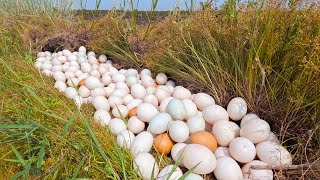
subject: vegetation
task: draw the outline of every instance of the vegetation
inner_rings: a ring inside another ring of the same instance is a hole
[[[286,2],[262,1],[241,4],[237,1],[229,0],[218,10],[213,10],[209,4],[202,4],[201,9],[196,11],[193,6],[189,6],[187,13],[177,10],[171,12],[164,18],[158,18],[154,7],[158,1],[153,1],[154,5],[150,12],[137,12],[132,5],[129,18],[125,11],[109,11],[103,17],[87,19],[84,12],[79,15],[73,11],[64,4],[62,9],[55,5],[37,6],[31,3],[24,3],[16,8],[13,3],[31,2],[35,1],[5,0],[11,3],[0,3],[0,155],[0,174],[5,178],[21,176],[26,179],[70,179],[80,177],[99,179],[112,178],[119,179],[137,179],[138,175],[132,168],[132,159],[128,152],[117,147],[113,136],[103,127],[97,126],[92,120],[93,107],[87,104],[79,112],[73,103],[52,87],[53,80],[44,76],[33,67],[34,53],[45,48],[56,50],[63,48],[75,49],[85,44],[98,53],[104,53],[123,66],[139,68],[149,67],[154,72],[165,72],[176,82],[190,88],[195,92],[203,91],[212,95],[218,103],[224,106],[232,98],[236,96],[244,97],[248,102],[250,111],[254,112],[271,124],[272,129],[294,156],[294,164],[313,162],[319,162],[320,156],[320,58],[320,5],[310,1],[290,1]],[[315,170],[298,171],[276,172],[276,178],[318,177]],[[165,157],[161,162],[163,166],[171,161]],[[92,11],[94,18],[97,11]],[[158,159],[164,158],[157,154]]]

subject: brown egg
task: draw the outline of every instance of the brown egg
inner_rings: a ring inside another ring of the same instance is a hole
[[[128,116],[129,118],[133,116],[136,116],[137,112],[137,107],[133,107],[135,108],[130,109],[128,113]]]
[[[164,134],[159,134],[154,140],[154,146],[156,150],[160,153],[165,155],[169,154],[174,144],[174,142],[167,133],[162,133]]]
[[[79,81],[79,86],[81,86],[85,84],[85,80],[83,79]]]
[[[214,152],[217,148],[217,142],[214,136],[210,133],[206,131],[199,131],[192,133],[189,138],[189,139],[190,144],[200,144],[210,149],[210,150]]]

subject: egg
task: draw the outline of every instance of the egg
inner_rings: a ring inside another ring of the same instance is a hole
[[[204,108],[205,107],[209,105],[213,105],[215,104],[215,100],[209,95],[205,93],[198,93],[194,95],[193,100],[193,101],[196,105],[199,110],[203,110]]]
[[[192,133],[199,131],[201,131],[205,130],[205,126],[206,126],[205,120],[201,116],[197,114],[197,115],[192,116],[187,120],[187,124],[189,129],[189,132]]]
[[[164,113],[159,113],[152,117],[152,118],[149,123],[149,127],[148,127],[151,133],[152,132],[154,134],[159,134],[163,133],[167,131],[170,123],[172,120],[171,116],[167,113],[166,113],[162,112]]]
[[[281,145],[274,142],[264,141],[266,142],[262,142],[256,145],[256,149],[258,158],[269,165],[274,165],[278,166],[285,165],[291,165],[292,163],[292,158],[290,153],[282,146]]]
[[[140,76],[145,75],[151,76],[151,71],[148,69],[143,69],[140,74],[142,75]]]
[[[126,105],[131,101],[134,99],[131,94],[128,94],[126,95],[122,98],[123,100],[124,105]]]
[[[146,88],[147,95],[148,94],[154,94],[156,91],[156,87],[152,86],[150,86]],[[157,96],[157,98],[158,98],[158,97]]]
[[[155,137],[157,138],[155,138],[153,143],[155,148],[160,154],[164,154],[165,155],[169,154],[174,144],[173,140],[170,137],[167,133],[162,133],[164,134],[160,134]]]
[[[168,80],[166,84],[166,85],[174,87],[176,86],[174,81],[170,80]]]
[[[149,103],[144,103],[140,104],[137,108],[137,117],[140,117],[138,118],[145,122],[150,122],[150,121],[155,115],[159,113],[159,112],[156,107]]]
[[[83,71],[82,72],[86,73],[90,73],[92,69],[91,65],[87,62],[82,62],[80,65],[81,68],[79,68]]]
[[[171,155],[172,159],[176,162],[180,159],[178,158],[182,158],[182,153],[184,150],[184,148],[188,145],[185,143],[178,143],[174,144],[174,145],[171,150]],[[182,167],[184,167],[183,163],[181,162],[183,161],[181,161],[179,166]]]
[[[271,131],[267,139],[263,140],[266,141],[268,141],[278,143],[279,145],[280,142],[276,135],[272,132]]]
[[[235,97],[237,98],[234,98],[228,103],[227,110],[229,116],[232,120],[236,121],[240,120],[246,115],[247,111],[247,105],[244,99],[240,97]]]
[[[111,109],[112,108],[116,107],[116,105],[122,105],[123,103],[123,101],[121,97],[113,95],[111,95],[108,99],[108,101],[110,105]]]
[[[78,108],[79,110],[80,108],[83,103],[84,102],[82,97],[78,95],[77,95],[72,99],[74,100],[76,105]]]
[[[118,82],[125,82],[126,78],[124,74],[118,73],[114,73],[113,75],[112,73],[112,78],[113,82],[117,83]]]
[[[66,90],[67,86],[64,82],[60,81],[56,81],[54,84],[54,87],[60,91],[58,92],[64,92]]]
[[[118,135],[121,132],[128,129],[127,128],[127,127],[124,121],[118,118],[113,118],[109,123],[109,128],[110,132],[114,135]]]
[[[191,173],[187,176],[186,176],[184,180],[204,180],[202,176],[199,175],[194,173]]]
[[[65,92],[67,97],[71,99],[73,99],[77,94],[78,96],[78,93],[76,89],[72,87],[67,87],[69,88],[66,88]]]
[[[171,99],[166,107],[166,112],[167,112],[171,115],[173,119],[178,120],[182,120],[186,118],[187,116],[186,108],[185,108],[184,104],[181,100],[177,99],[173,98],[175,99]]]
[[[166,97],[166,98],[162,100],[159,107],[159,111],[161,112],[165,112],[166,110],[166,108],[171,99],[173,99],[173,97]]]
[[[256,120],[252,120],[245,124],[240,130],[240,136],[248,139],[255,144],[259,143],[267,139],[268,138],[270,133],[271,133],[269,124],[265,121],[260,119],[254,119]]]
[[[227,156],[232,158],[231,153],[230,155],[229,148],[227,147],[223,147],[221,146],[217,148],[214,153],[215,157],[218,158],[223,156]]]
[[[228,113],[224,108],[218,105],[214,105],[214,104],[205,107],[202,112],[203,117],[207,123],[213,124],[218,121],[221,120],[229,120]]]
[[[234,130],[235,136],[235,137],[239,137],[240,135],[240,127],[235,123],[230,121],[229,123],[230,123]]]
[[[129,130],[125,130],[121,132],[117,135],[117,143],[120,148],[125,148],[130,149],[131,145],[131,144],[133,141],[135,137],[135,135]]]
[[[110,87],[104,87],[105,95],[108,99],[109,98],[115,90],[114,88]]]
[[[127,90],[123,89],[115,89],[112,94],[112,95],[121,97],[122,98],[128,94]]]
[[[164,89],[162,88],[158,88],[156,89],[154,94],[159,102],[161,102],[165,99],[169,97],[170,97],[170,93]]]
[[[65,82],[66,80],[66,78],[63,72],[59,71],[53,73],[53,78],[56,80],[54,81],[58,81]]]
[[[156,83],[160,85],[163,85],[167,83],[167,76],[163,73],[159,73],[156,77]]]
[[[138,71],[135,69],[129,69],[125,72],[125,76],[127,77],[132,76],[137,76],[138,75]]]
[[[273,180],[273,171],[269,169],[252,169],[251,166],[254,165],[267,165],[267,164],[261,161],[257,160],[254,160],[244,165],[241,169],[242,170],[243,176],[244,179],[255,180],[261,179],[266,180]]]
[[[152,104],[153,105],[156,107],[158,106],[158,100],[155,95],[151,94],[147,94],[145,97],[144,95],[143,102]]]
[[[108,60],[107,59],[106,55],[100,55],[98,59],[100,63],[104,63]]]
[[[182,161],[186,168],[190,169],[196,166],[196,167],[193,171],[193,173],[200,174],[208,174],[214,171],[217,165],[217,162],[215,157],[211,150],[204,146],[199,144],[188,144],[185,148],[183,152],[183,157]]]
[[[136,76],[132,75],[128,76],[127,76],[126,80],[126,84],[130,87],[133,86],[133,85],[138,83],[138,78]]]
[[[99,69],[97,69],[101,76],[102,76],[108,72],[108,68],[106,66],[102,66],[101,63],[98,68]]]
[[[86,53],[86,48],[84,46],[80,46],[78,50],[80,52]]]
[[[157,177],[159,172],[159,168],[157,163],[152,155],[148,153],[144,152],[140,153],[134,159],[133,167],[136,172],[141,173],[143,180],[150,180],[151,177],[153,172],[153,177]]]
[[[235,135],[234,130],[231,124],[227,121],[220,120],[220,121],[215,122],[212,128],[212,132],[217,141],[220,146],[228,146],[231,141],[231,140],[235,138]]]
[[[189,130],[187,124],[182,121],[176,120],[178,121],[172,121],[169,126],[169,133],[171,138],[176,142],[183,142],[187,140],[189,136]]]
[[[129,130],[135,134],[138,134],[144,130],[145,126],[145,122],[141,121],[138,117],[134,116],[133,116],[129,118],[127,126],[128,126],[128,130]]]
[[[208,148],[209,149],[214,152],[217,148],[217,142],[214,136],[210,133],[206,131],[199,131],[192,133],[189,138],[189,143],[192,144],[200,144]]]
[[[99,79],[93,76],[90,76],[86,78],[85,81],[85,85],[88,89],[92,90],[98,87],[99,84],[101,83]]]
[[[81,82],[83,79],[83,84],[80,84],[79,82],[80,87],[82,85],[84,85],[85,81],[84,81],[88,76],[89,78],[89,74],[87,73],[82,73],[78,78]]]
[[[98,109],[100,110],[95,111],[94,116],[94,120],[98,121],[102,126],[108,126],[110,121],[111,121],[111,117],[108,111],[103,109]]]
[[[191,97],[191,92],[187,89],[181,86],[176,86],[178,87],[175,87],[172,93],[172,95],[174,98],[181,99],[190,99]]]
[[[187,114],[186,119],[190,118],[192,116],[197,114],[198,113],[197,108],[197,107],[193,101],[189,99],[183,99],[182,101],[185,107]]]
[[[154,86],[155,82],[151,76],[147,75],[142,75],[141,78],[141,84],[146,88],[150,86]]]
[[[93,103],[92,101],[94,107],[97,111],[99,109],[103,109],[107,111],[111,110],[110,109],[110,106],[108,100],[103,96],[97,96],[93,99]]]
[[[251,161],[255,158],[256,154],[256,150],[254,144],[249,140],[245,138],[241,137],[237,137],[231,141],[229,147],[229,151],[232,157],[237,161],[241,163],[247,163]]]
[[[217,165],[215,171],[214,169],[214,174],[217,180],[241,180],[243,179],[243,175],[241,169],[238,164],[235,160],[227,156],[224,156],[217,158]]]
[[[77,87],[79,84],[79,80],[76,78],[72,78],[67,80],[67,85],[70,87]]]
[[[127,105],[127,108],[130,109],[135,108],[133,107],[137,107],[141,104],[142,104],[143,101],[140,99],[135,99],[131,100]]]
[[[134,157],[138,155],[140,153],[145,152],[149,152],[151,150],[153,143],[153,137],[151,133],[146,131],[142,131],[144,132],[139,133],[134,139],[131,145],[130,151],[131,153]]]
[[[112,84],[112,79],[110,75],[107,73],[105,74],[103,74],[101,80],[102,83],[106,86],[110,84],[111,82]]]
[[[119,118],[122,119],[122,117],[125,118],[128,116],[128,110],[126,106],[122,105],[118,105],[112,109],[112,114],[115,118]]]
[[[182,170],[178,167],[174,167],[174,165],[168,165],[162,169],[158,175],[158,176],[157,180],[178,180],[183,174]],[[170,178],[169,176],[170,174]]]
[[[256,114],[250,113],[246,115],[242,118],[240,125],[240,127],[243,127],[246,123],[252,121],[250,120],[260,119]]]
[[[146,89],[140,84],[135,84],[131,86],[131,95],[136,99],[143,99],[143,98],[146,94]]]

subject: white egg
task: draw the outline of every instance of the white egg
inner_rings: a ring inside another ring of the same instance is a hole
[[[128,95],[128,91],[125,89],[115,89],[112,94],[112,95],[121,97],[122,98],[127,95]]]
[[[170,93],[164,89],[162,88],[157,88],[154,93],[154,94],[158,100],[160,102],[161,102],[165,99],[170,96]]]
[[[178,143],[174,144],[174,145],[171,150],[171,155],[172,159],[176,162],[180,159],[178,158],[182,158],[182,153],[184,152],[184,148],[188,145],[185,143]],[[179,166],[181,167],[185,167],[182,162],[183,161],[181,161]]]
[[[92,51],[90,51],[89,53],[88,51],[88,56],[96,57],[95,56],[96,54]]]
[[[97,69],[101,76],[102,76],[108,72],[108,67],[104,66],[102,65],[104,64],[100,64],[98,68],[99,69]]]
[[[87,87],[83,85],[83,86],[80,87],[78,91],[79,95],[84,98],[89,97],[91,92]]]
[[[134,116],[130,117],[132,118],[129,118],[127,125],[129,130],[133,132],[134,134],[138,134],[144,130],[145,126],[145,122],[141,121],[138,117]]]
[[[58,92],[64,92],[66,90],[67,86],[64,82],[60,81],[56,81],[54,84],[54,87],[60,91]]]
[[[118,70],[114,67],[110,66],[112,67],[109,67],[109,71],[111,74],[112,75],[118,73]]]
[[[159,103],[158,104],[158,99],[152,94],[147,94],[145,97],[144,95],[143,102],[152,104],[153,105],[156,107],[157,107]]]
[[[147,75],[142,75],[141,78],[141,84],[146,88],[150,86],[154,86],[155,85],[155,81],[154,80],[151,76]]]
[[[176,86],[173,91],[172,94],[173,97],[179,99],[190,99],[191,97],[191,92],[187,89],[182,86]]]
[[[103,109],[98,109],[100,110],[95,111],[94,116],[94,120],[98,121],[102,126],[108,126],[110,121],[111,121],[111,117],[108,111]]]
[[[124,105],[128,105],[128,103],[134,99],[131,94],[129,94],[125,95],[122,99],[123,99],[123,103]]]
[[[40,57],[45,57],[47,55],[43,52],[38,52],[37,55],[38,59]]]
[[[135,136],[132,132],[128,130],[125,130],[121,132],[117,135],[117,143],[120,148],[125,148],[130,149],[131,145],[131,144],[133,141],[135,137]]]
[[[116,87],[115,83],[111,83],[107,86],[112,88],[115,89],[115,85]]]
[[[67,71],[64,73],[66,78],[67,79],[75,78],[75,76],[74,72],[68,71]]]
[[[172,121],[169,126],[169,134],[173,141],[178,142],[185,142],[189,137],[189,129],[187,125],[187,124],[182,121],[176,120],[178,121]]]
[[[125,76],[127,77],[132,76],[137,76],[138,75],[138,71],[134,69],[129,69],[125,72]]]
[[[62,71],[62,66],[60,65],[54,65],[51,70],[54,72],[61,71]]]
[[[174,99],[171,99],[166,107],[166,112],[167,112],[171,115],[173,119],[178,120],[182,120],[186,118],[187,118],[187,114],[186,109],[183,102],[181,100],[173,98]]]
[[[86,53],[86,48],[84,46],[80,46],[78,50],[79,52],[83,52]]]
[[[63,56],[59,56],[58,59],[61,63],[66,63],[67,61],[67,57]]]
[[[163,85],[167,83],[167,76],[163,73],[159,73],[156,77],[156,83],[160,85]]]
[[[203,110],[204,108],[205,107],[209,105],[213,105],[215,104],[215,100],[209,95],[205,93],[198,93],[194,95],[193,100],[193,101],[196,105],[199,110]]]
[[[176,86],[174,81],[170,80],[168,80],[166,84],[168,87],[168,85],[174,87]]]
[[[112,79],[114,83],[121,82],[125,82],[126,78],[123,74],[119,73],[115,73],[113,74],[112,75]]]
[[[226,110],[222,107],[218,105],[214,105],[214,104],[205,107],[202,112],[203,117],[207,123],[213,124],[218,121],[221,120],[229,120],[228,114]]]
[[[237,161],[241,163],[247,163],[251,161],[255,158],[256,154],[256,150],[254,144],[249,140],[245,138],[241,137],[237,137],[230,142],[229,147],[229,151],[232,157]]]
[[[152,86],[150,86],[146,88],[147,95],[148,94],[154,94],[156,91],[156,87]]]
[[[54,66],[58,65],[62,65],[62,64],[57,58],[53,58],[55,59],[52,59],[51,64]]]
[[[52,74],[54,73],[50,70],[46,69],[42,71],[45,75],[50,76],[54,75]]]
[[[234,128],[235,137],[239,137],[240,135],[240,127],[235,123],[230,121],[231,126],[232,124],[233,130]]]
[[[216,139],[218,144],[221,146],[228,146],[232,139],[236,138],[235,137],[234,129],[233,128],[229,121],[220,120],[220,121],[215,122],[212,128],[212,132]]]
[[[143,101],[140,99],[135,99],[131,100],[127,105],[127,108],[130,110],[135,107],[137,107],[141,104],[142,104]]]
[[[82,63],[87,61],[87,59],[83,56],[78,56],[77,62],[80,64],[80,67]],[[78,55],[79,55],[79,54],[78,53]]]
[[[268,164],[269,165],[274,165],[278,166],[285,165],[291,165],[292,163],[292,158],[290,153],[282,146],[281,145],[274,142],[270,142],[266,141],[258,144],[256,146],[257,155],[260,160]]]
[[[246,123],[252,121],[250,120],[260,119],[256,114],[250,113],[246,115],[242,118],[240,125],[240,127],[243,127]]]
[[[183,99],[182,101],[186,109],[187,115],[186,119],[188,119],[192,116],[196,115],[198,112],[197,107],[193,101],[189,99]]]
[[[105,92],[104,88],[100,87],[98,87],[93,90],[91,90],[91,97],[101,96],[105,96],[106,93]]]
[[[67,85],[70,87],[77,87],[79,84],[79,80],[76,78],[71,78],[67,80]]]
[[[221,146],[217,148],[214,152],[216,158],[218,158],[224,156],[232,157],[229,151],[229,148],[227,147],[223,147]]]
[[[108,60],[107,59],[106,55],[100,55],[98,59],[100,63],[104,63]]]
[[[190,144],[185,147],[183,154],[183,159],[182,161],[186,168],[190,169],[196,166],[196,167],[193,171],[193,173],[200,174],[208,174],[214,171],[217,165],[217,161],[214,155],[211,150],[204,146],[199,144]]]
[[[265,180],[273,180],[273,171],[269,169],[252,169],[251,166],[254,165],[267,165],[267,164],[261,161],[257,160],[254,160],[244,165],[241,169],[243,174],[243,178],[245,179],[254,180],[260,180],[258,179]]]
[[[66,71],[70,71],[74,73],[75,72],[80,69],[78,64],[76,65],[71,65],[68,67]],[[72,63],[75,64],[73,63],[77,63],[73,61]],[[70,62],[70,64],[71,64],[71,63]]]
[[[240,97],[235,97],[237,98],[233,98],[228,104],[227,109],[228,114],[231,119],[236,121],[240,120],[246,115],[247,111],[247,105],[244,99]]]
[[[121,115],[124,117],[127,117],[129,111],[126,106],[122,105],[118,105],[112,109],[112,113],[115,118],[122,118]],[[121,114],[119,112],[120,110]]]
[[[190,173],[187,177],[186,176],[184,180],[204,180],[202,176],[199,175],[194,173]]]
[[[149,103],[144,103],[140,104],[137,108],[137,117],[143,121],[146,122],[150,122],[150,121],[155,115],[159,113],[159,112],[156,107]]]
[[[259,143],[267,139],[268,138],[270,133],[271,133],[269,124],[265,121],[261,119],[254,119],[256,120],[252,120],[245,124],[240,130],[240,136],[248,139],[255,144]]]
[[[115,89],[111,87],[105,87],[104,90],[105,92],[105,96],[109,98],[111,96]]]
[[[53,73],[53,78],[56,80],[54,81],[58,81],[65,82],[66,80],[66,78],[63,72],[62,71],[58,71]]]
[[[90,72],[90,76],[96,77],[96,78],[100,79],[101,76],[98,70],[93,70]]]
[[[240,167],[237,162],[233,159],[227,156],[224,156],[217,158],[217,165],[215,171],[214,169],[214,174],[217,180],[241,180],[243,179],[243,175]]]
[[[146,131],[142,131],[144,132],[139,133],[135,138],[131,145],[130,151],[131,153],[134,157],[138,155],[140,153],[145,152],[149,152],[151,150],[153,143],[153,137],[151,133]]]
[[[131,86],[131,94],[134,98],[139,99],[143,99],[143,98],[146,94],[146,90],[142,85],[138,84],[135,84]]]
[[[142,179],[145,180],[150,180],[151,176],[157,177],[157,176],[159,172],[159,167],[153,156],[150,154],[145,152],[143,153],[139,153],[135,159],[134,160],[133,167],[137,172],[141,173]]]
[[[168,165],[162,169],[158,175],[157,180],[178,180],[183,174],[182,170],[178,167],[174,167],[174,165]],[[169,176],[170,174],[170,178]]]
[[[128,94],[130,91],[130,90],[126,83],[124,82],[120,82],[116,83],[116,84],[115,88],[118,89],[125,89],[127,92]]]
[[[118,118],[116,118],[112,119],[109,123],[109,128],[110,132],[114,135],[118,135],[121,132],[127,129],[127,127],[124,121]]]
[[[278,143],[279,145],[280,142],[276,135],[272,132],[271,131],[267,139],[263,140],[266,141],[268,141]]]
[[[131,87],[133,85],[138,83],[138,78],[136,76],[132,75],[128,76],[127,75],[126,81],[125,81],[128,86]]]
[[[43,63],[42,65],[42,69],[46,70],[50,70],[52,68],[52,64],[47,63]]]
[[[199,115],[198,114],[191,116],[187,121],[187,123],[189,130],[190,133],[193,133],[197,131],[201,131],[205,130],[205,120]]]
[[[90,76],[89,75],[88,73],[82,73],[78,78],[79,82],[80,81],[85,79]]]
[[[83,98],[81,96],[77,95],[72,99],[74,100],[76,105],[78,108],[79,110],[81,106],[84,102]]]
[[[121,97],[117,96],[111,95],[108,99],[111,109],[112,108],[116,107],[116,104],[118,106],[123,104],[123,101]]]
[[[99,79],[93,76],[90,76],[86,78],[85,81],[85,85],[88,89],[92,90],[98,87],[100,83],[101,83]]]
[[[95,109],[97,110],[102,109],[108,111],[110,110],[110,106],[108,100],[103,96],[96,96],[98,97],[94,97],[93,102],[92,102]]]
[[[76,89],[72,87],[67,87],[69,88],[66,88],[65,92],[67,97],[71,99],[73,99],[77,94],[78,96],[78,93]]]
[[[81,70],[85,73],[90,73],[92,69],[91,65],[87,62],[82,62],[80,66],[81,66]]]
[[[145,75],[151,76],[151,71],[148,69],[143,69],[140,74],[142,75],[140,76]]]
[[[160,112],[165,112],[166,110],[166,108],[171,99],[173,99],[173,97],[168,97],[164,99],[163,99],[160,104],[159,109]]]
[[[163,133],[167,131],[169,127],[169,125],[172,120],[171,116],[167,113],[158,113],[157,115],[153,116],[154,117],[150,120],[148,128],[151,133],[155,134],[159,134]]]

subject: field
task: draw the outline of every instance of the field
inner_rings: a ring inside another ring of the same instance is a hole
[[[318,169],[311,166],[320,162],[320,6],[318,1],[289,1],[289,3],[266,1],[257,3],[239,4],[231,0],[227,2],[217,10],[204,5],[198,10],[189,9],[185,11],[156,12],[152,9],[148,12],[128,11],[72,11],[68,5],[62,5],[58,8],[50,6],[36,6],[33,1],[7,1],[0,4],[0,179],[78,179],[82,178],[97,179],[140,179],[133,167],[132,157],[129,152],[118,147],[114,136],[104,127],[98,126],[93,120],[94,107],[86,103],[79,111],[72,101],[53,88],[54,80],[44,75],[34,67],[37,52],[44,51],[77,50],[82,44],[98,54],[105,54],[116,63],[117,67],[141,69],[148,68],[154,73],[164,72],[178,84],[188,88],[195,92],[205,92],[213,96],[217,104],[225,107],[232,97],[241,96],[247,101],[250,112],[256,113],[270,124],[272,130],[293,156],[295,164],[311,164],[309,169],[275,170],[275,179],[314,179],[320,176]],[[169,157],[161,156],[156,151],[152,152],[162,167],[172,162]],[[212,179],[212,175],[207,175],[205,179]]]

